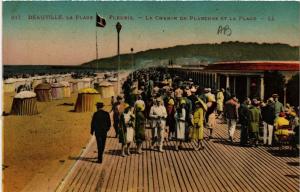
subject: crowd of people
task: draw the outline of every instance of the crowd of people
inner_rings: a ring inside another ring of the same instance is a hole
[[[234,143],[237,138],[235,132],[237,124],[241,125],[240,138],[239,142],[240,146],[258,146],[259,142],[259,133],[260,127],[263,127],[263,144],[271,146],[275,144],[275,140],[278,140],[277,135],[293,135],[294,143],[300,143],[297,139],[299,134],[299,121],[297,109],[288,105],[284,106],[278,99],[278,95],[274,94],[265,102],[257,98],[246,98],[240,103],[236,96],[231,93],[229,88],[225,89],[220,89],[215,92],[210,88],[202,88],[198,86],[190,79],[184,80],[177,76],[173,75],[153,69],[138,70],[129,76],[122,86],[123,92],[123,96],[118,96],[115,101],[112,97],[113,126],[116,134],[122,147],[122,156],[130,155],[130,148],[135,141],[137,148],[137,153],[142,153],[142,144],[146,138],[145,131],[147,127],[151,129],[151,149],[164,152],[164,142],[171,140],[176,141],[175,150],[183,149],[182,142],[192,142],[195,150],[203,150],[205,146],[203,140],[205,139],[209,140],[214,138],[213,131],[218,121],[227,123],[228,127],[228,142]],[[204,129],[208,128],[208,136],[204,139]]]

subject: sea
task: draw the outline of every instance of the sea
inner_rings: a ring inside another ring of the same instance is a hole
[[[27,74],[31,75],[36,74],[42,75],[49,74],[55,74],[76,73],[88,73],[105,72],[109,72],[114,70],[112,69],[104,69],[106,70],[99,68],[100,69],[91,68],[80,66],[67,66],[47,65],[3,65],[3,77],[6,78],[8,77],[22,75]]]

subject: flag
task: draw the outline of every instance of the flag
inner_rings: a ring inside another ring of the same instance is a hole
[[[105,27],[106,23],[105,19],[97,14],[96,15],[96,27]]]

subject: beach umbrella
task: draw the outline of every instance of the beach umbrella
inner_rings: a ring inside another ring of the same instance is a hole
[[[13,102],[12,105],[11,114],[16,115],[33,115],[38,114],[37,105],[37,98],[35,93],[31,91],[22,91],[14,96]]]
[[[37,96],[37,100],[41,102],[45,102],[50,101],[52,100],[51,91],[51,85],[48,83],[42,83],[38,85],[34,88],[34,90]]]
[[[16,89],[15,84],[16,86],[16,80],[12,78],[11,78],[4,80],[3,89],[4,93],[10,93],[15,92],[15,87]]]
[[[100,101],[100,95],[98,91],[92,88],[85,88],[80,90],[79,89],[78,96],[76,101],[75,110],[77,112],[86,112],[90,111],[92,112],[96,110],[96,103]]]
[[[100,83],[96,88],[97,90],[100,94],[102,98],[110,98],[115,95],[114,87],[113,84],[110,83],[106,81],[104,81]]]
[[[52,87],[51,91],[52,99],[62,99],[64,96],[64,91],[63,93],[64,86],[62,84],[58,83],[54,83],[52,84],[51,85],[51,89]]]

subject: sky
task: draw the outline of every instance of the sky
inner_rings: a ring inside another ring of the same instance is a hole
[[[284,43],[299,47],[300,42],[299,7],[299,2],[206,2],[171,2],[165,1],[149,2],[73,2],[55,2],[3,2],[3,64],[8,65],[26,64],[37,65],[78,65],[96,59],[96,32],[98,39],[98,52],[99,58],[109,57],[117,54],[117,34],[115,26],[118,21],[123,25],[120,34],[120,53],[130,53],[131,47],[136,52],[157,48],[163,48],[178,45],[209,43],[219,43],[225,41],[236,41],[265,43]],[[106,25],[103,29],[95,26],[95,16],[96,12],[106,19]],[[60,19],[52,19],[46,18],[42,20],[37,17],[56,17]],[[172,20],[163,20],[164,17],[170,17]]]

